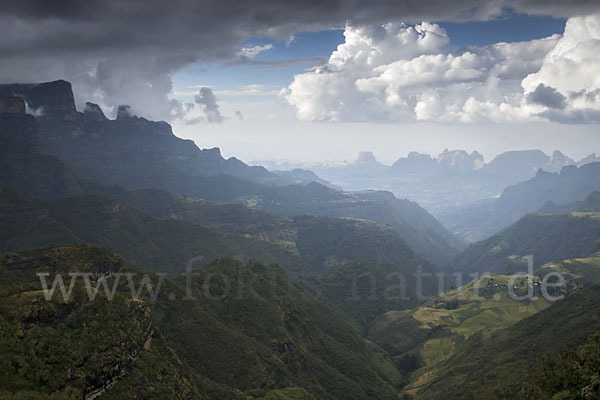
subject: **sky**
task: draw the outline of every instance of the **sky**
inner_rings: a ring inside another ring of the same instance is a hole
[[[473,0],[400,2],[374,1],[305,0],[275,1],[191,0],[157,1],[91,0],[85,3],[69,0],[51,2],[7,0],[0,5],[0,82],[30,82],[64,79],[71,80],[79,108],[86,101],[96,102],[111,116],[119,104],[128,104],[137,115],[171,122],[176,135],[194,140],[201,148],[220,147],[224,156],[235,156],[245,161],[268,160],[326,161],[353,160],[359,151],[373,151],[380,161],[390,163],[412,151],[436,154],[447,148],[481,152],[488,160],[506,150],[538,148],[550,153],[557,148],[576,160],[600,149],[600,5],[595,1],[545,1],[495,0],[481,3]]]

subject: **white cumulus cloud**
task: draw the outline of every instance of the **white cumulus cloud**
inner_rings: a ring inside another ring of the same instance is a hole
[[[574,17],[568,20],[564,34],[526,42],[502,43],[459,50],[454,47],[444,29],[435,24],[425,22],[414,26],[397,23],[391,23],[376,27],[360,26],[346,26],[345,41],[330,56],[326,64],[313,70],[295,76],[293,82],[282,93],[285,99],[296,108],[298,118],[309,121],[374,121],[519,122],[551,119],[572,122],[587,122],[595,117],[600,106],[600,14],[584,17]]]
[[[523,80],[522,86],[529,99],[534,100],[544,94],[546,95],[541,101],[547,101],[546,107],[540,114],[546,117],[559,122],[600,122],[600,14],[582,17],[573,17],[567,21],[564,34],[555,47],[547,54],[539,71],[531,74]]]

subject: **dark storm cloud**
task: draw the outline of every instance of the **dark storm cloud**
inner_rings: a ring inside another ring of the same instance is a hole
[[[171,75],[183,67],[197,61],[239,62],[239,43],[251,37],[264,36],[283,39],[300,30],[315,30],[343,25],[348,21],[354,24],[384,22],[395,19],[410,22],[425,20],[444,21],[484,20],[500,15],[506,6],[531,13],[564,16],[587,12],[598,2],[519,1],[501,0],[483,2],[472,0],[389,1],[385,0],[262,0],[250,1],[228,0],[136,0],[59,0],[51,1],[3,0],[0,7],[0,82],[48,80],[62,78],[73,81],[78,105],[90,98],[107,106],[130,104],[134,112],[156,118],[170,119],[182,113],[184,106],[167,98],[172,88]]]
[[[540,83],[535,90],[527,95],[527,100],[532,103],[543,105],[550,108],[555,109],[564,109],[567,104],[566,97],[559,92],[554,88]]]
[[[571,99],[575,99],[582,98],[590,102],[596,102],[600,101],[600,89],[590,90],[586,90],[584,89],[577,92],[572,92],[568,95]]]
[[[349,19],[361,24],[398,18],[406,21],[486,19],[499,13],[500,9],[494,1],[484,6],[473,0],[459,0],[452,2],[441,0],[414,2],[316,0],[264,0],[252,1],[222,0],[126,1],[122,0],[56,1],[36,1],[11,0],[2,2],[0,14],[3,20],[2,28],[8,35],[0,39],[0,50],[5,54],[15,55],[28,53],[33,50],[43,53],[52,54],[58,52],[83,51],[96,52],[111,49],[161,50],[168,53],[187,51],[200,58],[223,58],[234,54],[233,48],[227,46],[251,36],[270,36],[284,38],[298,29],[315,29],[334,26],[341,26]]]
[[[551,16],[559,18],[566,18],[581,15],[586,15],[598,11],[599,7],[598,0],[576,0],[572,1],[558,0],[507,0],[502,2],[505,7],[510,8],[516,11],[528,14],[534,15]]]

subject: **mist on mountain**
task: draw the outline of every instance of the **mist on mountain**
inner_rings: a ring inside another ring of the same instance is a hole
[[[481,200],[498,197],[506,187],[525,181],[535,176],[538,170],[558,173],[564,166],[573,165],[581,166],[598,160],[594,154],[576,162],[557,150],[550,156],[539,150],[510,151],[499,154],[486,164],[482,155],[475,150],[470,154],[463,150],[451,150],[445,149],[441,154],[433,156],[412,151],[405,157],[401,157],[390,166],[378,162],[373,152],[361,152],[356,160],[350,163],[328,164],[283,162],[279,164],[275,161],[265,163],[268,169],[274,171],[300,167],[314,171],[320,177],[345,190],[354,190],[377,189],[390,191],[400,198],[405,198],[418,203],[436,216],[441,216],[456,208]]]

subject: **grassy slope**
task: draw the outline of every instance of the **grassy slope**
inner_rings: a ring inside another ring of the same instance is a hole
[[[473,282],[429,301],[424,305],[412,310],[396,311],[385,313],[371,324],[370,336],[378,343],[392,354],[396,354],[396,360],[414,359],[412,378],[404,389],[407,394],[415,395],[419,398],[429,398],[434,395],[444,399],[444,384],[455,383],[453,376],[457,374],[456,357],[466,357],[472,349],[470,337],[480,338],[485,340],[499,331],[511,330],[515,324],[540,312],[553,304],[540,297],[539,300],[518,302],[509,297],[505,288],[487,289],[487,283],[490,278],[486,276],[477,283]],[[600,284],[600,260],[596,257],[563,260],[557,263],[548,263],[537,270],[535,280],[539,280],[549,272],[561,272],[570,286],[568,290]],[[492,398],[502,392],[499,382],[495,382],[493,389],[495,394],[491,395],[483,390],[479,396],[489,396],[484,398]],[[460,391],[460,398],[478,398],[472,384],[470,391]],[[462,374],[461,378],[470,384],[471,375],[483,365],[478,365],[471,370]],[[507,284],[509,276],[496,275],[492,277],[497,284]],[[485,299],[479,300],[473,298],[475,284],[480,287],[480,295]],[[525,294],[526,285],[520,286],[517,278],[517,295]],[[449,391],[449,396],[455,392]]]
[[[576,257],[586,257],[600,250],[600,219],[587,214],[583,215],[576,213],[566,213],[562,214],[529,214],[499,234],[477,243],[473,244],[450,262],[448,269],[454,272],[470,273],[475,272],[509,273],[523,271],[528,267],[518,260],[522,257],[532,254],[534,258],[534,265],[538,267],[548,262],[561,260]]]
[[[272,390],[300,386],[318,398],[394,398],[392,386],[400,377],[384,352],[361,338],[341,316],[308,294],[286,277],[281,269],[252,263],[244,265],[234,260],[224,260],[200,271],[194,279],[198,301],[162,302],[157,311],[157,320],[167,339],[188,367],[216,382],[237,387],[246,394],[256,397],[265,396]],[[184,279],[179,279],[165,292],[172,291],[180,298],[185,292]],[[202,290],[217,298],[201,297]]]
[[[563,399],[597,399],[600,394],[600,376],[598,372],[600,368],[600,329],[585,343],[576,349],[566,350],[550,356],[542,357],[536,362],[536,366],[528,372],[526,381],[519,386],[512,386],[506,389],[505,396],[512,399],[525,400],[533,400],[542,398]]]
[[[433,266],[419,258],[401,239],[395,230],[370,221],[306,216],[290,218],[278,217],[258,212],[240,212],[236,209],[222,218],[224,224],[231,227],[239,214],[240,223],[235,236],[220,234],[198,225],[175,219],[160,220],[144,214],[117,201],[91,196],[61,199],[44,202],[32,200],[4,186],[0,199],[3,203],[0,211],[8,222],[0,232],[4,240],[1,248],[6,251],[35,246],[80,242],[87,242],[105,246],[122,255],[130,266],[177,274],[184,271],[187,261],[200,254],[205,257],[197,266],[223,256],[235,256],[244,260],[255,259],[265,263],[278,263],[291,273],[321,277],[315,284],[312,280],[310,285],[321,294],[320,298],[337,307],[363,326],[384,311],[404,309],[418,304],[414,287],[414,273],[420,265],[425,272],[433,273]],[[405,298],[385,298],[383,294],[401,281],[406,285]],[[362,293],[357,297],[352,296],[355,285],[368,283],[373,279],[372,289],[378,293],[374,300],[369,293]],[[202,222],[199,211],[205,206],[196,207],[197,200],[185,200],[196,213],[190,220]],[[424,280],[424,295],[434,294],[435,279]],[[221,206],[208,205],[210,209],[221,210]],[[149,201],[157,197],[142,197]],[[159,191],[170,199],[171,195]],[[271,223],[262,224],[265,219]]]
[[[188,260],[196,256],[204,256],[204,263],[223,256],[238,256],[245,259],[258,259],[266,263],[280,263],[292,271],[300,268],[301,263],[298,257],[279,246],[255,239],[222,235],[203,227],[179,221],[163,221],[149,216],[129,207],[120,206],[116,201],[92,196],[62,199],[45,202],[33,200],[3,185],[0,194],[0,212],[6,222],[2,227],[0,235],[3,239],[1,249],[6,252],[28,247],[80,242],[93,243],[107,247],[123,256],[128,264],[140,268],[150,269],[176,274],[184,271]]]
[[[400,265],[416,265],[427,262],[418,258],[396,231],[387,226],[366,219],[317,217],[308,215],[289,217],[276,215],[239,205],[218,205],[202,200],[178,196],[157,189],[127,190],[117,187],[98,187],[98,193],[118,200],[120,204],[125,204],[136,208],[145,213],[160,219],[185,221],[194,224],[204,226],[224,234],[254,238],[280,245],[301,257],[311,268],[310,272],[318,274],[351,262],[384,262]]]
[[[304,214],[331,217],[345,217],[367,219],[388,225],[400,233],[402,239],[422,257],[437,265],[443,265],[449,257],[458,253],[464,246],[462,242],[453,236],[432,216],[415,203],[395,198],[391,193],[378,191],[350,192],[339,192],[314,184],[310,184],[304,187],[290,188],[272,188],[270,193],[257,199],[256,207],[267,211],[285,215],[300,215]]]
[[[458,289],[447,292],[443,295],[434,297],[425,304],[413,310],[387,312],[374,321],[370,328],[369,335],[376,342],[400,360],[408,355],[419,361],[413,366],[416,370],[412,375],[410,383],[406,388],[409,393],[436,378],[440,363],[452,356],[465,340],[476,334],[488,335],[492,332],[509,326],[522,319],[534,314],[547,307],[549,303],[542,298],[535,301],[518,302],[510,298],[506,288],[486,289],[489,278],[484,278],[477,282],[472,282]],[[495,283],[507,284],[507,276],[492,276]],[[479,292],[480,299],[474,298],[476,284],[480,287]],[[526,288],[524,286],[516,292],[520,295],[525,293]]]
[[[413,318],[421,323],[420,329],[427,327],[431,329],[430,335],[418,348],[418,354],[422,361],[422,368],[414,373],[410,384],[406,389],[408,393],[414,393],[421,387],[439,378],[440,365],[459,351],[466,340],[475,335],[489,336],[494,331],[506,328],[519,321],[537,313],[551,304],[541,296],[536,300],[516,301],[509,296],[506,288],[485,289],[490,278],[484,278],[477,282],[472,282],[462,287],[457,291],[448,293],[450,300],[435,300],[428,306],[419,307],[413,314]],[[507,284],[510,277],[499,275],[492,276],[494,283]],[[480,289],[481,300],[474,298],[476,283]],[[526,291],[526,284],[517,290],[517,295],[524,295]]]
[[[435,377],[416,391],[416,398],[431,399],[463,398],[494,399],[501,397],[505,387],[519,384],[526,376],[526,371],[536,365],[537,357],[543,354],[552,354],[563,348],[573,347],[582,343],[600,327],[600,290],[596,287],[573,292],[563,300],[554,303],[549,307],[506,328],[487,335],[480,333],[473,335],[450,357],[441,363]]]
[[[543,275],[553,272],[557,272],[563,275],[565,280],[581,287],[587,287],[600,284],[600,254],[595,254],[593,257],[568,259],[555,263],[549,263],[541,267],[537,272],[539,275]]]

